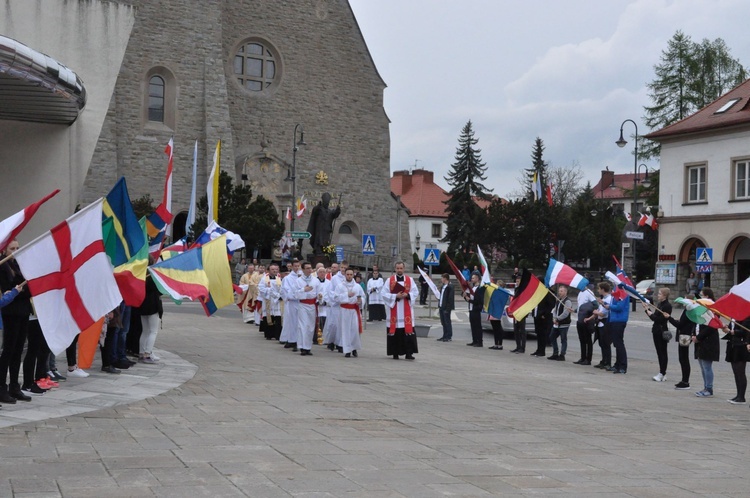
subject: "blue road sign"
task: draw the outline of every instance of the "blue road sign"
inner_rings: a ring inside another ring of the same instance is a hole
[[[440,250],[435,248],[426,248],[425,250],[423,262],[425,266],[439,266],[440,262]]]
[[[372,234],[362,234],[362,255],[375,255],[376,251],[376,236]]]
[[[712,248],[700,247],[696,249],[696,272],[701,273],[712,273],[712,255],[713,251]]]

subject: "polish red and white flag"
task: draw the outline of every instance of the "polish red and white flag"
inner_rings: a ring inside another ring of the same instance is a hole
[[[40,206],[61,191],[57,189],[42,199],[0,222],[0,252],[4,252],[7,247],[16,237],[22,230],[34,215]]]

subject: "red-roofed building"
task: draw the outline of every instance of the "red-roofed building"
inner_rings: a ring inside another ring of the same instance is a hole
[[[674,256],[678,266],[677,287],[679,292],[683,293],[688,272],[696,270],[696,254],[708,256],[704,248],[710,248],[712,253],[707,283],[721,295],[733,285],[743,281],[750,276],[750,80],[748,80],[691,116],[645,136],[661,144],[660,204],[663,215],[658,219],[660,256]]]
[[[434,182],[434,172],[423,169],[415,169],[411,171],[405,170],[394,172],[391,178],[391,190],[394,196],[400,196],[401,201],[409,211],[409,237],[411,244],[412,253],[417,252],[421,259],[424,255],[424,248],[433,247],[440,249],[441,253],[447,249],[448,243],[438,241],[445,236],[446,230],[445,221],[448,217],[445,201],[449,200],[449,193]],[[477,205],[484,209],[489,207],[491,201],[474,198]]]
[[[607,201],[613,208],[614,212],[632,213],[631,209],[633,201],[632,191],[634,183],[634,173],[618,174],[608,169],[602,171],[602,175],[600,180],[592,189],[595,198]],[[642,200],[636,204],[636,212],[644,212],[644,203]],[[638,179],[639,182],[644,180],[645,173],[640,173]]]
[[[445,236],[446,228],[445,221],[447,217],[445,201],[450,197],[442,187],[434,183],[434,172],[423,169],[396,171],[391,178],[391,190],[393,194],[400,197],[401,201],[410,212],[409,219],[409,237],[412,253],[417,252],[417,236],[419,236],[419,257],[423,256],[423,249],[430,246],[438,248],[442,252],[447,249],[448,244],[438,240]]]

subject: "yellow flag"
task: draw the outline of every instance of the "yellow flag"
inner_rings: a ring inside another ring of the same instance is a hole
[[[205,304],[206,312],[210,315],[217,310],[234,303],[232,276],[227,255],[227,249],[226,236],[223,235],[205,244],[201,247],[203,268],[208,280],[209,298]]]
[[[213,167],[209,176],[207,187],[208,213],[208,217],[207,221],[209,225],[213,221],[218,221],[219,186],[220,167],[221,142],[219,139],[215,150]]]

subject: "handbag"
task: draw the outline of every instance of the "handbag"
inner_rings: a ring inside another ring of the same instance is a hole
[[[668,330],[664,330],[662,333],[663,340],[666,341],[671,341],[672,337],[673,339],[673,334]]]
[[[679,336],[678,341],[679,345],[684,347],[688,347],[691,344],[692,340],[691,336],[683,334]]]

